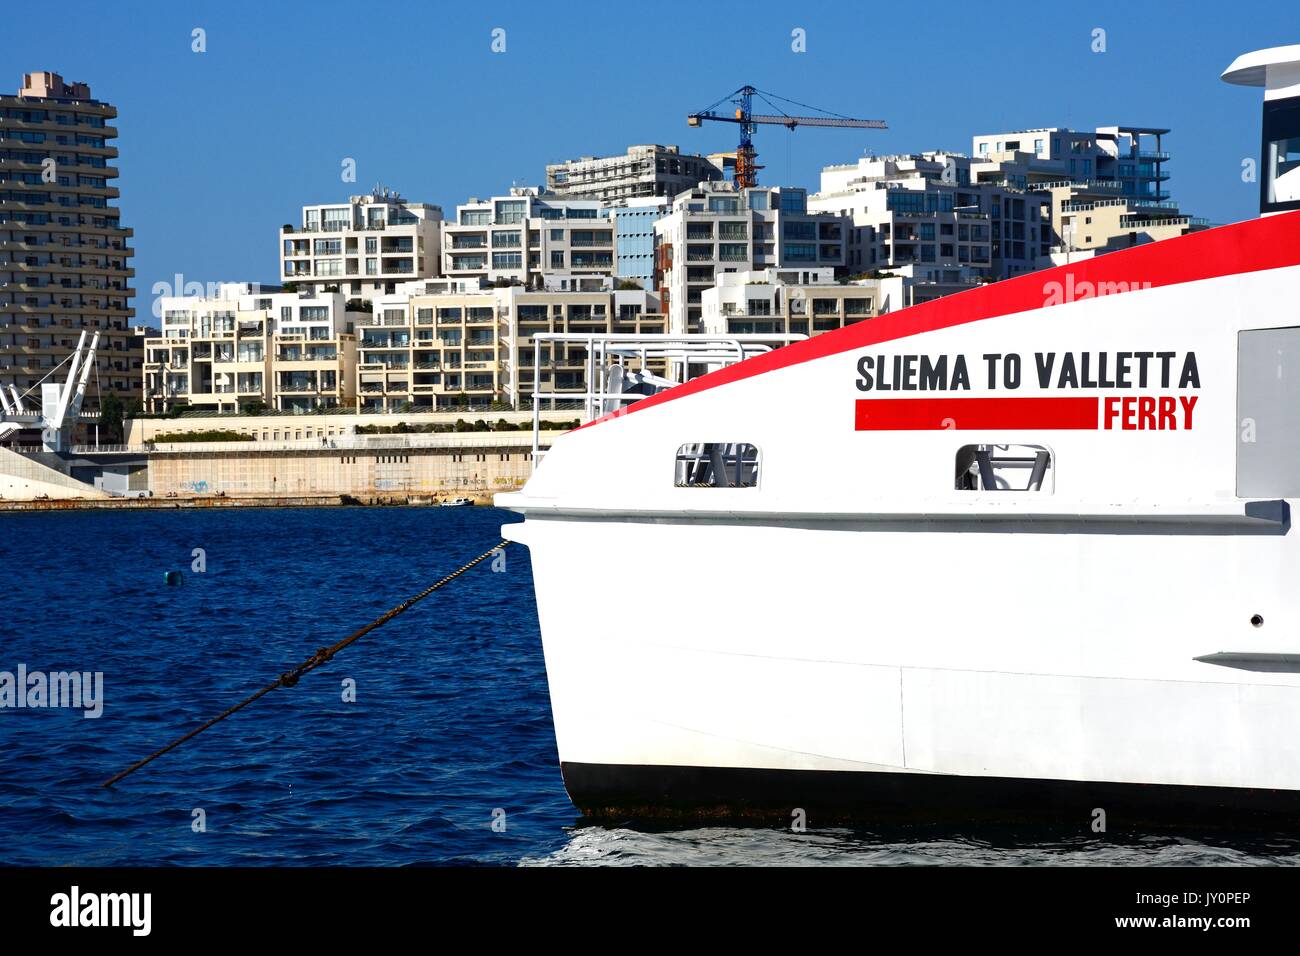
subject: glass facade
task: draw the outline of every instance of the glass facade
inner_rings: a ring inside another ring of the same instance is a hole
[[[664,211],[657,207],[629,207],[609,209],[605,212],[613,218],[616,255],[616,276],[621,279],[628,279],[639,282],[646,290],[652,287],[654,268],[654,224]]]

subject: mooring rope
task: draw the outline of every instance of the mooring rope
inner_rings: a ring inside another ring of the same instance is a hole
[[[295,686],[301,677],[332,659],[336,654],[366,634],[382,626],[434,592],[506,547],[511,542],[503,540],[493,547],[368,624],[332,645],[318,649],[314,655],[242,701],[105,781],[102,786],[109,787],[166,753],[186,742],[277,688]]]

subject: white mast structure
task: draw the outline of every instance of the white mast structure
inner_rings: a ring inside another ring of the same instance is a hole
[[[41,382],[41,408],[39,413],[28,410],[15,386],[9,385],[10,394],[6,396],[0,387],[0,439],[37,421],[42,431],[42,443],[46,452],[64,452],[70,447],[71,431],[80,414],[91,372],[93,368],[100,335],[98,331],[94,333],[89,349],[85,350],[86,332],[82,331],[76,348],[70,357],[68,373],[65,382]]]

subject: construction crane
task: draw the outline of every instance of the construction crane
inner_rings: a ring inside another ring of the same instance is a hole
[[[724,97],[703,111],[687,115],[688,125],[698,128],[705,121],[729,122],[740,125],[740,140],[736,156],[734,181],[737,188],[753,187],[757,182],[757,171],[762,168],[755,164],[757,154],[752,142],[752,136],[758,124],[782,125],[792,130],[799,126],[881,129],[887,128],[885,121],[853,119],[790,100],[747,85]],[[786,113],[771,100],[778,100],[799,108],[815,110],[825,115],[817,116],[793,116]],[[778,112],[774,114],[756,114],[752,112],[752,100],[757,96]],[[733,116],[715,112],[716,107],[727,101],[737,104]]]

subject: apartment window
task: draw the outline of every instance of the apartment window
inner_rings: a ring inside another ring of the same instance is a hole
[[[320,276],[343,276],[343,260],[340,258],[316,259],[315,275]]]
[[[930,193],[914,190],[893,189],[888,191],[886,202],[887,210],[894,211],[925,213],[952,212],[954,207],[954,196],[952,192]]]
[[[496,215],[495,220],[496,224],[506,225],[520,223],[524,220],[527,204],[524,200],[504,200],[496,203]]]
[[[708,208],[710,212],[734,214],[740,212],[739,202],[739,198],[722,196],[722,197],[715,196],[708,199]]]
[[[963,446],[957,451],[955,486],[956,490],[975,491],[1008,491],[1051,492],[1053,478],[1052,454],[1046,447],[1038,445],[1008,445],[981,444]]]
[[[801,189],[783,189],[780,194],[780,207],[782,212],[806,213],[806,191]]]
[[[553,229],[549,230],[549,233],[551,241],[563,241],[565,236],[565,230],[561,228],[557,229]]]
[[[378,241],[376,237],[366,237],[365,242],[365,254],[376,254],[378,251]]]
[[[759,473],[759,453],[755,445],[744,443],[703,442],[682,444],[676,452],[674,483],[677,488],[748,488],[757,486]]]
[[[500,248],[520,248],[522,244],[522,238],[521,231],[497,231],[493,233],[492,246]]]
[[[565,253],[562,251],[553,251],[550,256],[551,266],[554,269],[563,269],[565,264]]]
[[[460,224],[471,226],[486,226],[490,224],[490,213],[486,210],[462,210],[460,216]]]
[[[492,255],[492,264],[494,269],[518,269],[522,268],[522,254],[518,252],[494,252]]]
[[[319,256],[322,255],[341,255],[342,251],[342,239],[319,239],[314,241],[314,254]]]
[[[365,271],[367,275],[379,275],[379,261],[377,257],[374,258],[367,258],[365,264]]]
[[[324,231],[342,231],[351,227],[351,216],[349,208],[345,207],[324,209],[322,218]]]
[[[752,210],[764,211],[769,209],[769,195],[766,191],[752,190],[749,195],[749,208]]]

